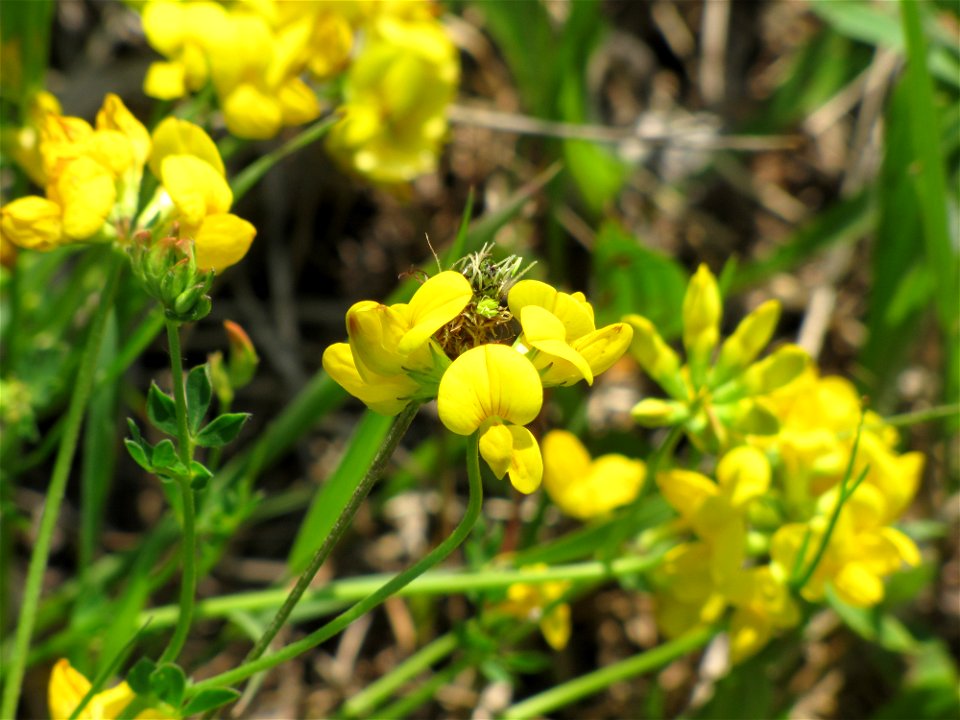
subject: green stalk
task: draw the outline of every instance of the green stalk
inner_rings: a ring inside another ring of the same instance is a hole
[[[113,305],[118,281],[125,257],[111,248],[108,252],[106,280],[93,316],[81,358],[68,409],[62,437],[47,493],[36,541],[29,563],[14,647],[9,663],[0,712],[0,718],[15,718],[23,676],[52,539],[78,442],[86,406],[92,390],[94,374],[108,314]]]
[[[186,398],[179,333],[179,323],[167,318],[166,325],[171,361],[172,378],[178,435],[178,452],[188,474],[177,478],[182,497],[182,528],[183,536],[181,552],[182,562],[182,575],[178,617],[174,632],[166,648],[160,658],[159,663],[174,662],[182,649],[191,625],[194,610],[197,579],[196,566],[196,547],[194,494],[189,474],[192,461],[194,445],[188,426]]]
[[[509,568],[464,572],[456,570],[439,570],[421,575],[396,593],[401,597],[450,595],[506,588],[515,583],[534,584],[563,581],[572,582],[598,582],[645,572],[658,564],[662,558],[661,553],[651,555],[619,558],[610,562],[594,561],[552,566],[542,570],[529,570]],[[236,611],[256,612],[276,607],[286,598],[286,590],[272,589],[211,598],[199,601],[196,615],[205,619],[225,617]],[[393,576],[385,573],[370,576],[335,580],[322,587],[307,593],[304,603],[321,604],[323,608],[329,608],[330,603],[344,603],[360,601],[378,589]],[[138,618],[139,623],[151,622],[151,631],[172,625],[179,611],[175,604],[144,610]]]
[[[464,516],[452,533],[431,552],[411,567],[394,577],[373,593],[316,631],[302,639],[286,646],[277,652],[193,685],[184,696],[189,699],[205,689],[224,686],[240,682],[257,673],[272,668],[309,650],[337,634],[362,615],[374,609],[394,594],[451,554],[468,536],[480,514],[482,503],[482,486],[478,458],[479,436],[475,432],[468,443],[467,462],[469,485],[469,500]]]
[[[390,672],[369,685],[351,698],[343,705],[342,715],[346,717],[359,717],[368,716],[398,689],[459,648],[460,640],[455,633],[447,633],[425,646]]]
[[[264,652],[287,620],[292,611],[312,582],[315,576],[354,519],[357,512],[373,486],[377,482],[403,436],[409,427],[419,408],[419,403],[413,402],[408,405],[393,421],[382,444],[373,459],[365,475],[354,491],[349,500],[328,534],[269,625],[267,629],[247,655],[244,662],[250,662],[259,658]]]
[[[664,666],[676,659],[705,645],[717,633],[717,628],[710,626],[696,629],[676,639],[632,657],[558,685],[512,706],[503,713],[503,717],[512,720],[520,720],[542,716],[603,690],[617,682],[633,678]]]

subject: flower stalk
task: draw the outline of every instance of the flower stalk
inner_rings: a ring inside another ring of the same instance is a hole
[[[222,687],[240,682],[264,670],[268,670],[309,650],[337,634],[361,616],[377,607],[390,597],[450,555],[467,537],[478,519],[482,505],[482,486],[479,465],[479,436],[475,433],[468,442],[467,461],[469,488],[469,501],[463,518],[451,534],[433,550],[405,571],[397,575],[374,592],[314,632],[272,654],[244,664],[236,668],[196,684],[186,690],[185,697],[188,699],[209,688]]]
[[[177,477],[177,481],[180,489],[182,505],[182,572],[178,619],[172,636],[160,659],[160,663],[175,661],[183,647],[193,619],[197,579],[196,560],[195,498],[189,475]],[[178,436],[178,452],[181,461],[189,473],[193,459],[194,443],[188,427],[186,395],[183,374],[181,345],[179,335],[179,322],[167,318],[166,325],[171,361],[172,379]]]
[[[353,520],[360,506],[382,474],[385,467],[412,421],[419,408],[419,403],[411,403],[395,419],[388,431],[386,438],[374,458],[367,472],[351,496],[345,508],[316,552],[266,630],[245,658],[245,662],[251,662],[261,657],[273,639],[283,626],[320,569]]]

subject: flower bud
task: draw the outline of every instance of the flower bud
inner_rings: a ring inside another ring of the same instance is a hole
[[[742,320],[732,335],[725,340],[722,344],[712,379],[715,385],[721,384],[753,362],[757,356],[770,340],[780,315],[780,303],[775,300],[769,300],[761,305]]]
[[[696,362],[705,365],[719,338],[719,325],[722,314],[721,299],[716,279],[705,264],[701,264],[689,283],[682,306],[683,328],[683,340],[692,366]]]
[[[639,315],[633,314],[624,317],[624,321],[634,329],[630,350],[632,354],[644,370],[674,398],[685,399],[689,396],[680,371],[680,362],[676,353],[669,347],[649,320]]]
[[[223,322],[229,343],[229,353],[228,370],[230,383],[233,389],[239,389],[249,384],[255,373],[259,362],[259,358],[252,342],[247,334],[240,325],[232,321],[228,320]]]
[[[635,405],[631,411],[631,415],[637,423],[645,427],[657,427],[674,425],[684,422],[689,416],[688,408],[679,402],[654,398],[646,398]]]
[[[155,241],[149,231],[135,233],[130,252],[133,271],[143,285],[148,294],[160,301],[168,318],[182,322],[195,321],[209,313],[211,306],[210,299],[206,295],[214,276],[213,271],[202,271],[197,268],[193,238],[179,238],[179,229],[175,223],[171,235]]]

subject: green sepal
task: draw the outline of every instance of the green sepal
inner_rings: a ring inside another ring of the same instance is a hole
[[[195,438],[197,445],[204,447],[211,448],[224,446],[236,438],[246,420],[250,417],[250,413],[227,413],[217,417],[199,432]]]
[[[200,428],[202,422],[211,402],[212,390],[206,363],[194,368],[189,372],[186,383],[186,394],[188,425],[191,433],[196,434]]]
[[[147,414],[150,421],[156,428],[169,435],[176,436],[178,431],[177,427],[175,403],[171,397],[162,392],[155,382],[152,382],[147,395]]]

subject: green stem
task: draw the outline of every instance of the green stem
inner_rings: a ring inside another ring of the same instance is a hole
[[[548,567],[543,570],[528,570],[508,568],[468,572],[439,570],[421,575],[395,594],[402,597],[448,595],[502,589],[516,583],[533,584],[564,581],[571,582],[603,581],[642,573],[656,566],[662,559],[661,553],[651,555],[619,558],[610,562],[593,561]],[[280,604],[286,596],[286,590],[276,589],[211,598],[201,601],[197,607],[197,616],[206,619],[224,617],[235,611],[255,612],[272,608]],[[331,603],[357,602],[373,593],[393,576],[384,574],[333,581],[322,587],[307,593],[304,603],[319,604],[319,612],[328,610]],[[178,610],[177,606],[169,605],[143,611],[137,621],[141,623],[151,620],[151,630],[161,629],[174,623]],[[304,608],[302,604],[295,614]]]
[[[235,176],[231,184],[235,202],[248,191],[279,161],[291,154],[322,138],[339,118],[336,114],[317,121],[272,152],[263,155]]]
[[[85,409],[91,393],[94,374],[108,314],[113,304],[118,281],[125,256],[110,248],[105,284],[91,322],[74,384],[61,441],[47,493],[36,541],[29,563],[14,647],[6,672],[7,676],[0,711],[0,717],[7,718],[15,717],[26,662],[52,539],[78,442]]]
[[[512,706],[503,713],[503,717],[512,720],[518,720],[543,716],[558,708],[566,706],[583,698],[599,692],[617,682],[633,678],[661,667],[684,655],[705,645],[718,631],[715,627],[709,626],[696,629],[676,639],[627,659],[556,686]]]
[[[861,413],[850,455],[845,473],[841,481],[838,498],[832,512],[826,529],[822,537],[814,557],[802,575],[790,583],[796,593],[800,593],[813,575],[826,552],[842,509],[846,502],[864,480],[869,470],[869,465],[864,467],[855,482],[851,486],[850,481],[858,451],[865,418],[865,410],[861,407]],[[809,527],[802,543],[794,571],[800,566],[807,549],[811,535]]]
[[[343,705],[342,715],[346,717],[362,717],[370,714],[401,687],[435,664],[455,651],[460,646],[460,639],[455,633],[447,633],[428,644],[390,672],[369,685],[351,698]]]
[[[266,630],[248,654],[244,662],[250,662],[260,657],[285,623],[293,610],[334,548],[353,521],[358,510],[374,485],[378,481],[401,439],[404,436],[419,408],[419,402],[409,404],[393,421],[382,444],[373,459],[365,475],[354,491],[346,505],[321,545],[316,552]]]
[[[431,552],[411,567],[394,577],[373,593],[316,631],[296,642],[290,644],[275,653],[193,685],[186,693],[187,699],[208,688],[228,685],[239,682],[259,672],[270,669],[307,651],[337,634],[362,615],[374,609],[394,594],[451,554],[468,536],[480,514],[482,503],[482,488],[478,458],[479,437],[475,432],[468,443],[467,464],[469,484],[469,500],[464,516],[452,533]]]
[[[191,626],[194,610],[197,579],[196,564],[196,543],[194,495],[189,475],[177,478],[181,493],[182,505],[182,526],[183,538],[181,551],[182,563],[182,575],[178,618],[173,634],[158,663],[174,662],[182,649]],[[172,378],[178,435],[178,454],[188,473],[191,466],[194,446],[188,427],[186,398],[179,333],[179,325],[175,320],[166,319],[166,325],[171,361]]]

